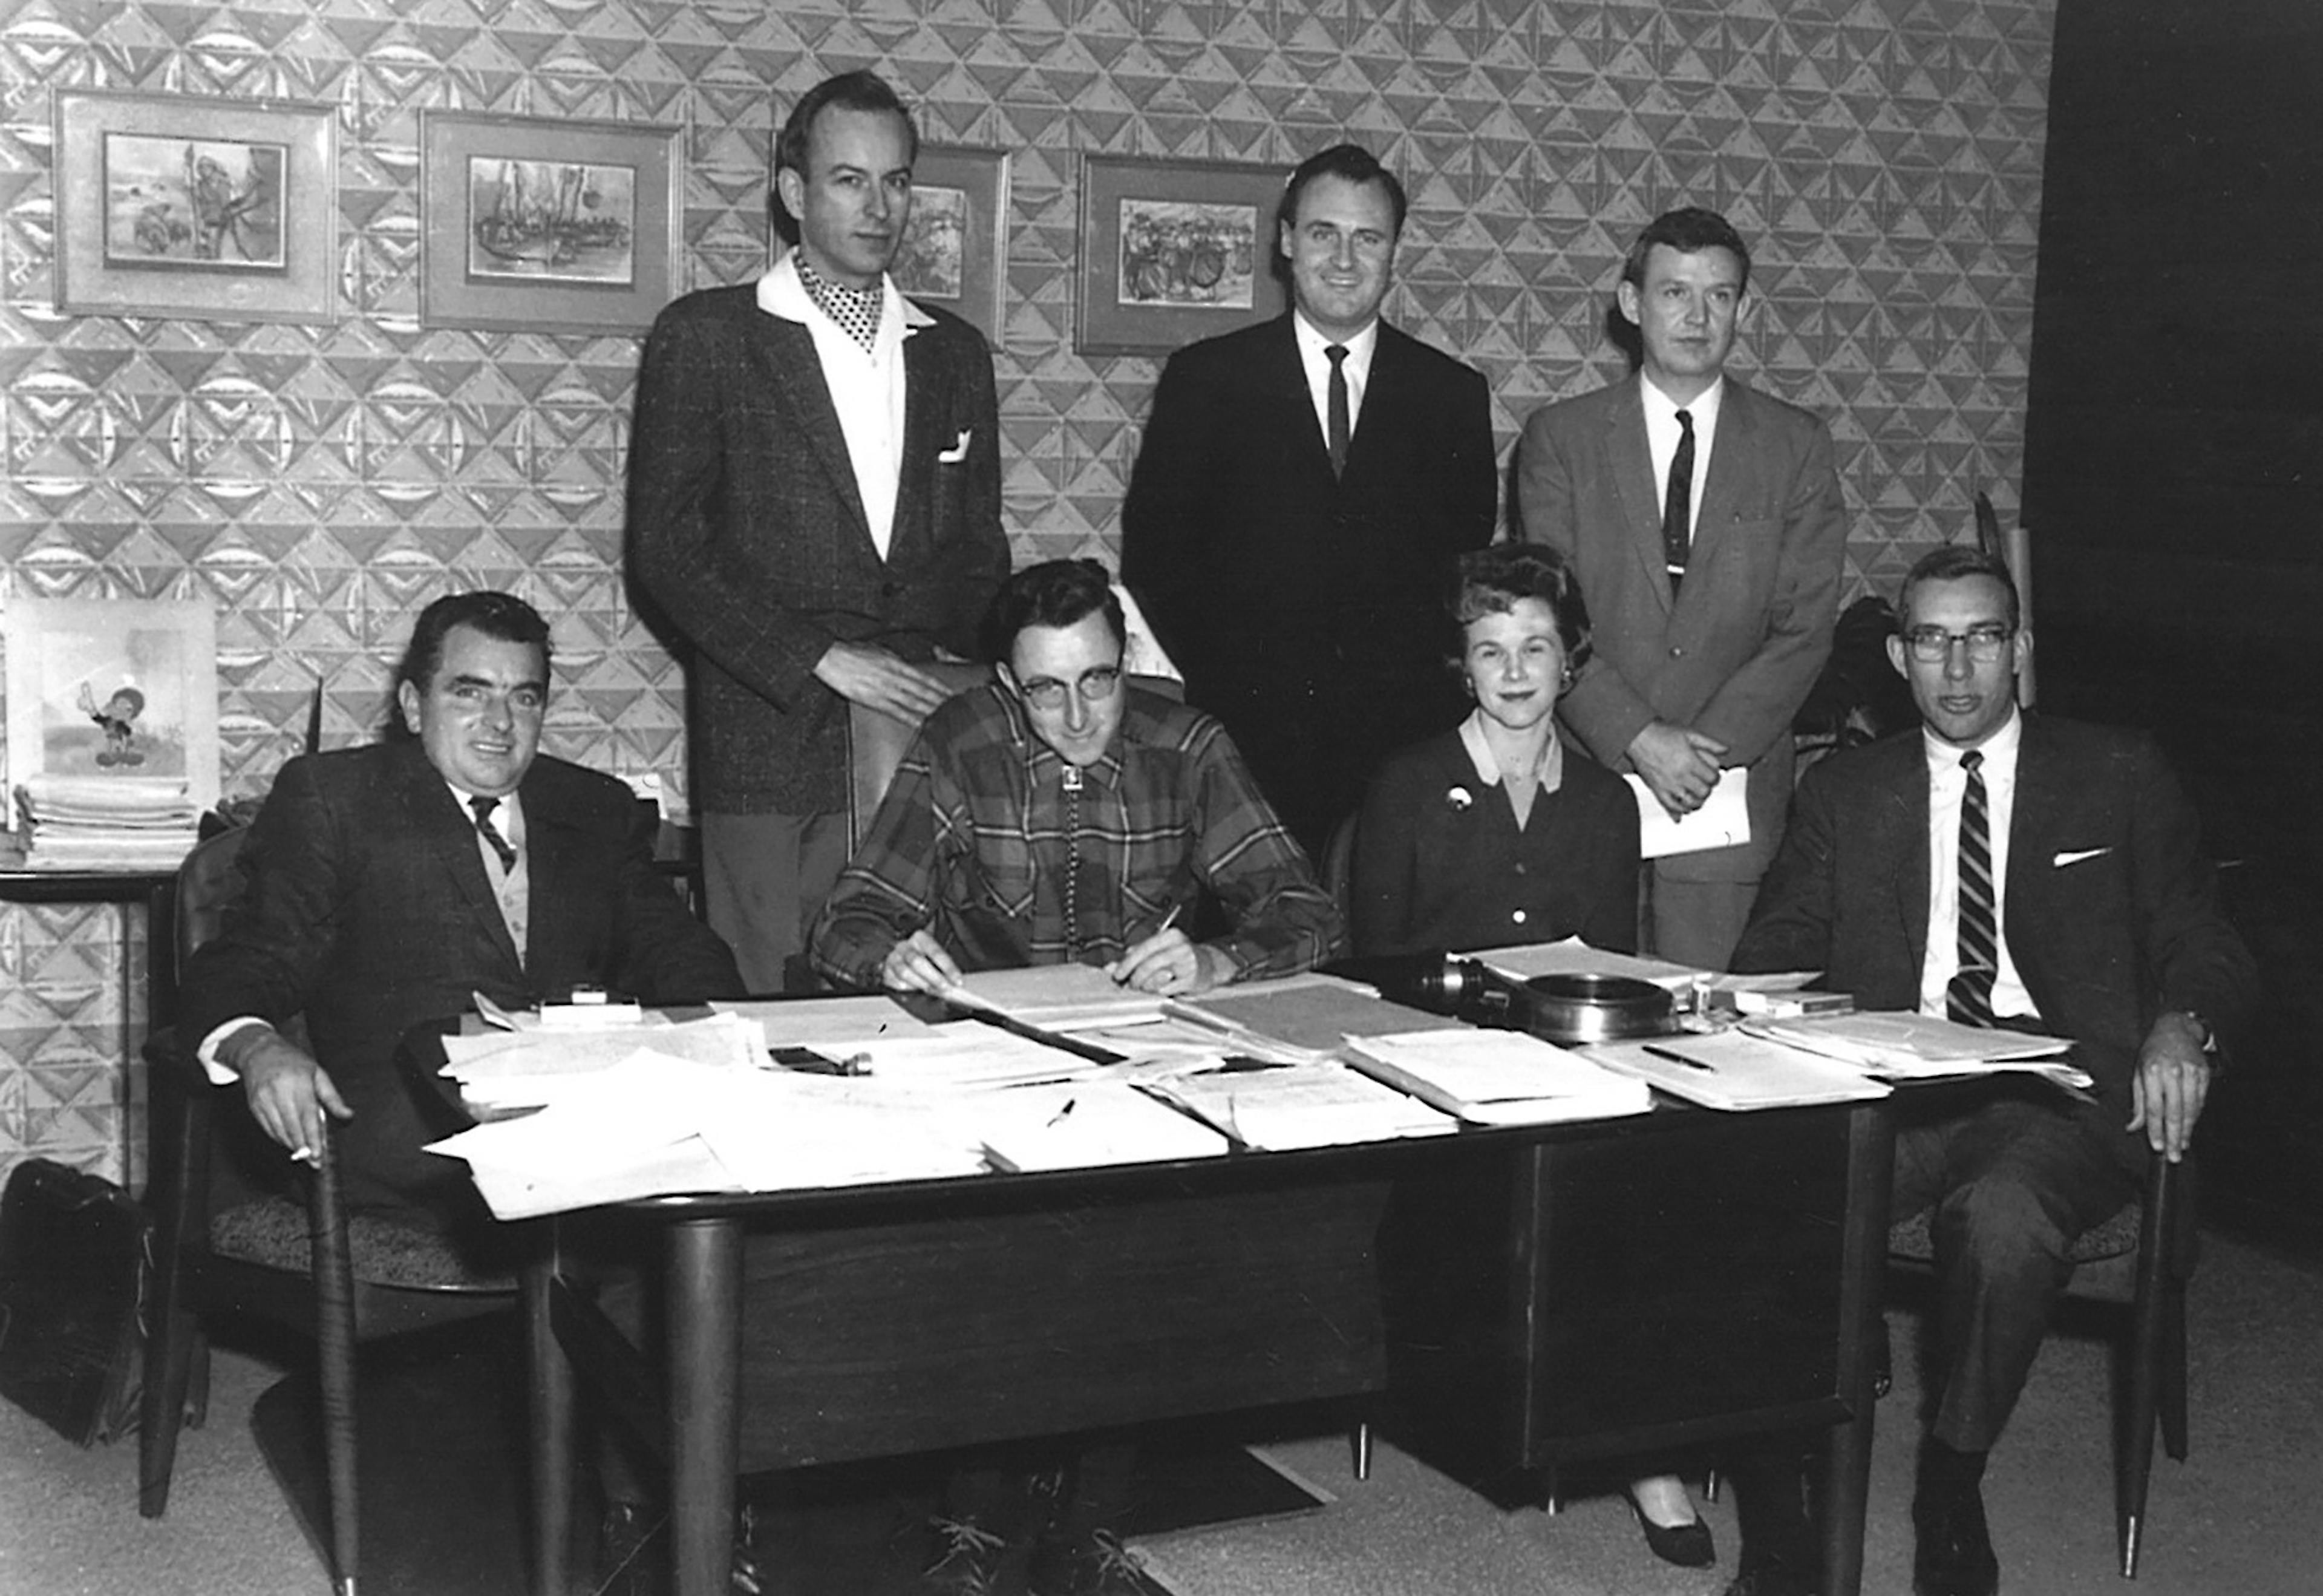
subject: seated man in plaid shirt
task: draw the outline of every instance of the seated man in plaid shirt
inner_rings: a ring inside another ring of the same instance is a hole
[[[861,845],[825,904],[812,938],[812,959],[822,974],[849,986],[942,992],[969,970],[1070,962],[1095,964],[1135,990],[1182,995],[1233,980],[1300,972],[1345,951],[1343,922],[1305,856],[1277,820],[1221,726],[1207,715],[1128,684],[1123,676],[1124,614],[1104,566],[1091,560],[1054,560],[1016,573],[997,600],[998,683],[955,696],[927,718]],[[1232,929],[1217,941],[1194,942],[1186,929],[1203,893],[1222,903]]]

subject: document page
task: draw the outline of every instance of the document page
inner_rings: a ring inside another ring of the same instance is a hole
[[[1443,1111],[1336,1061],[1253,1068],[1226,1068],[1179,1075],[1150,1083],[1147,1089],[1181,1104],[1246,1148],[1274,1151],[1366,1142],[1455,1132],[1458,1123]]]
[[[2062,1060],[2070,1044],[2062,1039],[1997,1028],[1970,1027],[1945,1019],[1908,1012],[1884,1011],[1794,1019],[1746,1020],[1742,1028],[1753,1034],[1852,1063],[1875,1075],[1895,1079],[1953,1076],[2009,1070],[2039,1074],[2080,1088],[2093,1084],[2087,1073]]]
[[[1747,802],[1747,771],[1725,768],[1700,807],[1674,820],[1640,777],[1633,774],[1623,777],[1633,792],[1640,820],[1640,857],[1649,858],[1739,845],[1751,839]]]
[[[1466,1029],[1348,1039],[1349,1060],[1357,1068],[1467,1122],[1483,1124],[1526,1124],[1617,1116],[1644,1112],[1651,1106],[1650,1091],[1643,1081],[1619,1075],[1580,1055],[1519,1032]]]
[[[1024,1087],[981,1094],[958,1106],[994,1167],[1009,1171],[1082,1168],[1223,1155],[1230,1146],[1220,1132],[1121,1081],[1086,1081],[1061,1085]]]
[[[1601,1044],[1583,1050],[1585,1056],[1605,1067],[1645,1081],[1675,1096],[1721,1110],[1738,1111],[1875,1098],[1889,1095],[1890,1087],[1850,1064],[1731,1030],[1712,1034],[1689,1034]]]
[[[1549,974],[1592,974],[1630,977],[1650,982],[1682,995],[1709,973],[1656,959],[1598,949],[1575,936],[1557,942],[1504,946],[1465,954],[1510,980],[1520,981]]]
[[[1163,1009],[1161,997],[1119,986],[1099,968],[1077,963],[972,972],[943,996],[963,1006],[992,1010],[1042,1029],[1068,1031],[1087,1026],[1127,1023],[1160,1016]]]

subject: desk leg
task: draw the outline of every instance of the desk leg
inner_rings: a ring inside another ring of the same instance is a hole
[[[1845,1333],[1840,1362],[1842,1389],[1850,1393],[1851,1416],[1830,1435],[1825,1487],[1823,1591],[1826,1596],[1858,1596],[1860,1588],[1877,1401],[1870,1351],[1881,1334],[1894,1151],[1894,1124],[1886,1104],[1863,1104],[1850,1112],[1847,1204],[1844,1220],[1841,1316]]]
[[[675,1570],[673,1596],[723,1596],[730,1583],[736,1478],[739,1451],[740,1289],[742,1228],[739,1218],[710,1218],[676,1220],[668,1226],[667,1279],[672,1535]]]
[[[556,1255],[553,1244],[523,1269],[522,1298],[528,1354],[536,1596],[567,1596],[572,1587],[569,1555],[576,1468],[574,1371],[554,1329],[552,1298],[556,1275]]]

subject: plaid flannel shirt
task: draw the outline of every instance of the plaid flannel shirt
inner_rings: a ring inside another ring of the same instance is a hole
[[[914,931],[927,928],[966,970],[1113,959],[1207,888],[1225,904],[1235,930],[1221,944],[1239,979],[1302,971],[1345,951],[1342,919],[1303,853],[1276,819],[1220,724],[1205,714],[1133,687],[1116,740],[1096,764],[1077,772],[1033,732],[1015,696],[995,684],[957,695],[932,714],[905,756],[868,832],[822,910],[812,940],[813,963],[826,976],[854,987],[877,987],[885,956]]]

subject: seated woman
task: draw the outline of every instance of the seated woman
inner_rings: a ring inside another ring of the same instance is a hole
[[[1639,829],[1637,805],[1625,784],[1556,736],[1553,710],[1589,649],[1589,624],[1575,576],[1553,549],[1513,543],[1463,555],[1452,616],[1463,633],[1457,665],[1477,709],[1455,729],[1392,755],[1371,782],[1356,823],[1352,871],[1352,940],[1358,957],[1558,940],[1576,934],[1597,948],[1632,952],[1637,945]],[[1652,1550],[1683,1566],[1707,1565],[1715,1555],[1709,1530],[1674,1475],[1632,1481],[1629,1497]]]

